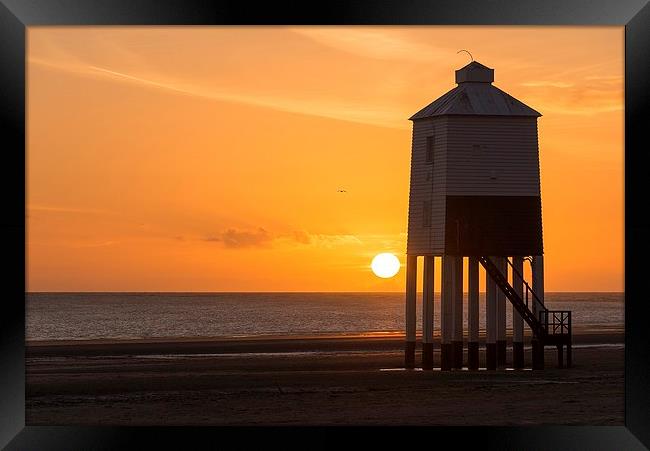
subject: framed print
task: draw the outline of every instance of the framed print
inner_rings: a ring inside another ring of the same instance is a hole
[[[650,379],[642,286],[649,232],[645,212],[645,121],[648,112],[649,8],[646,1],[604,2],[361,2],[322,5],[266,4],[256,8],[229,1],[1,1],[0,37],[5,208],[2,224],[6,238],[5,303],[2,317],[2,445],[10,449],[95,449],[218,446],[236,439],[243,448],[256,439],[288,441],[298,425],[309,440],[335,444],[324,428],[357,426],[370,443],[392,435],[405,443],[433,438],[477,449],[646,449]],[[241,427],[265,427],[251,435]]]

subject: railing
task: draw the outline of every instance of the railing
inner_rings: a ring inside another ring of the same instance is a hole
[[[524,280],[523,275],[517,271],[509,259],[505,259],[508,264],[512,268],[513,274],[517,275],[522,281],[525,288],[525,297],[524,301],[529,309],[529,299],[531,299],[537,313],[540,322],[547,335],[562,335],[566,334],[571,335],[571,311],[549,311],[530,287],[528,283]]]
[[[527,308],[541,313],[547,310],[545,306],[526,281],[521,273],[517,270],[509,259],[506,258],[504,259],[511,268],[514,275],[517,275],[522,282],[524,287],[524,299],[522,299],[525,303]],[[531,303],[533,304],[533,308],[531,308]],[[531,300],[529,303],[529,299]]]
[[[548,335],[571,335],[571,311],[549,311],[547,309],[539,312],[539,319],[545,329]]]

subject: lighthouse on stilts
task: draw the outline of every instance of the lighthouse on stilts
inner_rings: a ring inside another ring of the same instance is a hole
[[[418,256],[423,262],[422,369],[434,368],[434,276],[437,266],[440,271],[440,369],[447,370],[464,368],[477,369],[481,366],[479,336],[479,284],[482,271],[485,282],[485,368],[492,369],[508,366],[524,368],[524,327],[530,328],[533,369],[544,367],[544,346],[557,346],[559,367],[564,366],[563,350],[566,346],[566,365],[571,366],[571,314],[567,311],[549,311],[544,305],[544,284],[540,174],[537,121],[541,114],[494,86],[494,70],[474,61],[456,72],[456,87],[412,116],[413,126],[408,224],[406,285],[406,332],[405,367],[416,367],[416,301]],[[512,306],[511,341],[512,359],[508,358],[506,309]],[[467,280],[467,335],[465,333],[463,285]],[[532,266],[532,286],[523,277],[526,262]]]

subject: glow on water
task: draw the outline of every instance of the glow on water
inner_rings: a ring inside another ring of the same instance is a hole
[[[388,336],[401,334],[404,329],[404,293],[29,293],[26,297],[26,336],[28,340],[138,339],[147,339],[217,337],[237,337],[267,335],[327,334],[365,334],[371,336]],[[575,327],[591,327],[596,332],[622,328],[624,323],[624,293],[546,293],[546,303],[551,308],[571,310]],[[436,292],[435,303],[434,329],[439,330],[439,296]],[[480,324],[484,324],[485,304],[481,293]],[[418,325],[421,324],[421,301],[417,302]],[[512,308],[507,308],[509,325]]]

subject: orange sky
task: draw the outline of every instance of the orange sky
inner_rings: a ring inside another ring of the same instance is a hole
[[[544,114],[539,120],[542,194],[547,291],[623,291],[623,118],[624,27],[417,27],[32,27],[28,28],[27,281],[28,291],[403,291],[404,268],[391,280],[373,276],[369,261],[379,252],[393,252],[405,263],[411,132],[410,115],[454,87],[454,71],[470,61],[459,49],[468,49],[478,61],[495,69],[495,85]]]

